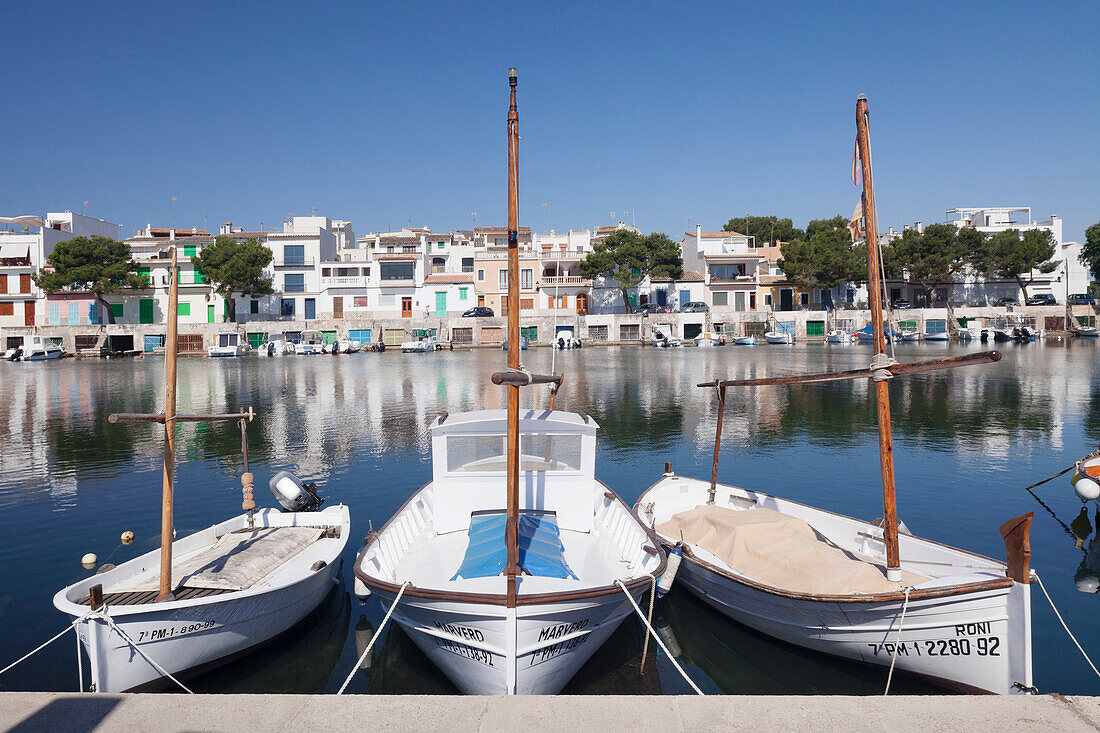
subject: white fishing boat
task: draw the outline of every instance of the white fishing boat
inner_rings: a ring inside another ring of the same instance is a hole
[[[59,359],[64,355],[64,349],[49,339],[37,334],[33,334],[26,337],[22,346],[18,347],[14,360],[29,361],[41,361]]]
[[[208,357],[237,357],[242,356],[248,353],[249,348],[246,338],[235,332],[221,332],[216,335],[214,344],[208,348]]]
[[[360,341],[351,339],[343,339],[336,342],[336,347],[339,353],[346,354],[358,353],[362,348],[362,344]]]
[[[651,344],[656,347],[678,347],[682,346],[682,339],[674,335],[676,331],[671,324],[654,324],[651,328]]]
[[[492,374],[493,383],[507,386],[507,410],[489,410],[439,417],[431,427],[433,480],[413,495],[379,532],[370,534],[354,565],[358,592],[377,596],[383,608],[425,654],[465,694],[556,694],[614,631],[665,567],[665,558],[656,541],[621,498],[594,477],[597,424],[587,416],[552,409],[561,376],[532,374],[520,366],[520,302],[518,277],[508,281],[508,371]],[[518,271],[518,118],[515,69],[510,70],[508,252],[509,269]],[[521,387],[539,384],[553,385],[548,409],[520,409]]]
[[[315,330],[306,330],[301,333],[299,342],[295,345],[295,353],[299,355],[318,355],[324,353],[325,343],[322,332]]]
[[[772,344],[793,344],[795,340],[793,334],[787,332],[775,331],[769,331],[764,334],[767,343]]]
[[[432,425],[433,480],[410,498],[379,532],[370,536],[355,565],[355,575],[388,609],[405,583],[409,583],[392,616],[419,648],[466,694],[556,694],[632,610],[617,581],[622,581],[636,600],[652,585],[650,575],[663,573],[664,556],[625,503],[593,475],[597,426],[591,418],[562,411],[522,410],[519,416],[520,484],[517,561],[523,576],[515,578],[515,597],[510,601],[506,574],[507,413],[501,409],[452,415]]]
[[[734,345],[751,346],[756,346],[758,343],[758,338],[754,335],[734,338],[733,343]]]
[[[950,339],[950,335],[945,331],[943,332],[939,332],[933,333],[925,332],[923,337],[926,342],[948,342]]]
[[[854,339],[853,335],[842,329],[834,329],[826,334],[826,342],[833,344],[846,344],[851,343]]]
[[[436,351],[438,347],[436,340],[430,337],[422,337],[415,340],[406,341],[401,344],[401,349],[403,353],[428,353]]]
[[[1030,512],[1000,526],[1008,557],[1006,563],[911,535],[897,517],[888,384],[897,375],[1000,360],[996,351],[899,364],[886,356],[879,260],[876,247],[870,247],[868,276],[875,355],[868,369],[820,374],[706,382],[698,386],[716,392],[718,417],[710,482],[680,478],[666,465],[665,475],[639,498],[635,509],[667,547],[680,546],[683,558],[674,580],[722,613],[754,629],[799,646],[884,667],[902,669],[966,691],[1005,694],[1032,692],[1030,582]],[[883,504],[883,520],[862,521],[755,491],[718,483],[718,468],[726,392],[729,388],[836,381],[871,378],[877,405]],[[866,98],[857,101],[857,144],[862,168],[867,241],[878,241],[868,138]],[[884,675],[888,693],[890,676]]]
[[[712,331],[704,331],[694,338],[695,347],[716,347],[724,344],[726,340],[718,334]]]
[[[924,334],[918,331],[903,329],[897,332],[897,337],[900,342],[918,342],[924,340]]]
[[[295,352],[294,344],[288,340],[285,334],[280,333],[270,335],[268,341],[261,345],[257,352],[262,356],[280,356],[293,355]]]
[[[176,681],[182,673],[208,667],[272,639],[308,615],[331,590],[350,528],[349,510],[342,505],[316,512],[322,502],[314,490],[283,471],[271,479],[271,489],[287,511],[258,510],[252,497],[253,477],[248,468],[247,429],[253,411],[209,416],[175,414],[177,274],[173,275],[170,291],[166,365],[166,400],[163,414],[110,415],[109,422],[154,422],[165,426],[161,547],[116,567],[104,566],[95,574],[56,593],[53,605],[76,620],[77,635],[90,663],[92,689],[105,694],[133,690],[170,676]],[[173,515],[175,428],[176,423],[234,419],[240,423],[244,469],[241,477],[243,514],[190,535],[174,540]],[[178,274],[174,247],[171,272]]]
[[[1077,335],[1084,337],[1096,337],[1100,336],[1100,327],[1086,327],[1077,329]]]
[[[713,502],[709,502],[710,483],[668,474],[638,498],[638,515],[653,527],[666,548],[682,543],[683,558],[674,581],[726,616],[766,634],[803,647],[880,666],[889,666],[897,649],[896,667],[968,692],[1019,693],[1032,689],[1029,585],[1007,576],[1006,563],[908,534],[899,535],[902,577],[897,583],[887,579],[883,527],[754,491],[718,484]],[[900,624],[902,608],[907,605],[904,624]]]

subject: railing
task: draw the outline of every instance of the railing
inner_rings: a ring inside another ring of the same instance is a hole
[[[367,287],[369,279],[365,276],[330,276],[321,278],[322,286],[327,286],[331,287],[336,286]]]
[[[540,286],[565,285],[569,285],[590,286],[594,283],[591,279],[575,276],[544,276],[539,278]]]
[[[755,275],[738,275],[732,278],[727,277],[725,278],[717,277],[712,274],[710,274],[710,282],[756,282],[756,278]]]
[[[273,262],[272,266],[277,268],[284,267],[313,267],[316,263],[316,261],[312,259],[305,259],[301,260]]]

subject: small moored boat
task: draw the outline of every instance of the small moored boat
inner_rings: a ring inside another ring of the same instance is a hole
[[[209,357],[238,357],[247,354],[249,348],[246,340],[239,334],[235,332],[221,332],[216,335],[214,344],[210,346],[207,353]]]
[[[23,345],[18,348],[11,360],[32,361],[41,361],[58,359],[62,357],[64,353],[62,347],[56,344],[52,340],[37,334],[33,334],[25,338]]]
[[[403,353],[428,353],[436,351],[438,348],[436,341],[430,337],[422,337],[416,340],[406,341],[401,344],[401,349]]]

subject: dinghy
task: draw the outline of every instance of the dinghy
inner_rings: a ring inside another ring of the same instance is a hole
[[[754,629],[799,646],[892,669],[902,669],[966,691],[1005,694],[1032,692],[1030,582],[1030,512],[999,527],[1006,545],[1006,563],[911,535],[898,520],[895,494],[888,380],[907,373],[999,361],[997,351],[901,364],[886,356],[878,248],[868,247],[869,285],[875,355],[869,369],[811,375],[708,382],[698,385],[715,391],[718,402],[718,420],[710,482],[676,477],[666,463],[665,475],[639,498],[635,511],[656,533],[666,547],[680,547],[683,557],[674,580],[723,614]],[[717,482],[724,405],[728,388],[835,381],[873,378],[878,411],[884,519],[870,523],[754,491]],[[857,136],[864,183],[863,206],[868,241],[877,242],[873,186],[867,130],[867,103],[862,94],[857,103]],[[883,674],[888,693],[891,675]]]
[[[826,342],[833,344],[844,344],[851,343],[854,339],[853,335],[841,329],[836,329],[829,332],[826,336]]]
[[[322,502],[313,489],[284,472],[273,477],[270,488],[287,511],[257,510],[252,497],[253,477],[248,469],[247,426],[254,416],[252,412],[208,416],[175,414],[175,385],[178,272],[173,247],[166,360],[166,396],[164,413],[148,415],[110,415],[109,422],[149,422],[167,425],[164,462],[161,547],[116,567],[102,566],[97,573],[58,592],[53,599],[55,607],[78,620],[77,633],[90,662],[92,689],[98,692],[121,692],[141,688],[163,679],[216,664],[275,637],[306,617],[331,591],[350,527],[349,509],[341,505],[315,512]],[[241,477],[244,513],[188,536],[173,540],[174,424],[211,420],[234,420],[240,422],[244,471]]]
[[[358,593],[376,595],[384,609],[439,669],[465,694],[556,694],[609,637],[665,569],[665,558],[655,539],[617,495],[594,477],[596,423],[587,416],[553,410],[553,399],[562,377],[534,375],[519,366],[520,317],[517,202],[518,130],[515,69],[510,70],[508,255],[509,259],[508,370],[494,374],[491,381],[508,389],[507,410],[487,410],[440,417],[431,425],[433,480],[413,495],[379,532],[370,535],[355,564]],[[521,386],[553,384],[549,410],[520,409]]]

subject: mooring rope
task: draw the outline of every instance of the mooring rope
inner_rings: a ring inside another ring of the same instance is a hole
[[[403,594],[406,588],[410,585],[411,581],[406,580],[401,587],[393,602],[384,617],[383,620],[354,666],[336,694],[342,695],[353,678],[356,672],[370,653],[375,643],[391,616]]]
[[[906,587],[905,592],[905,597],[900,617],[898,629],[893,651],[886,685],[883,696],[888,696],[890,688],[902,631],[910,595],[911,587]]]
[[[75,620],[68,626],[56,635],[27,654],[0,670],[0,676],[43,649],[70,631],[75,628],[76,624],[89,617],[85,616]]]
[[[676,669],[698,695],[705,695],[702,691],[690,678],[667,648],[641,610],[620,578],[615,581],[621,588],[636,612],[646,625],[648,631],[653,637],[659,646],[666,654]]]
[[[81,644],[79,635],[76,635],[76,659],[78,675],[78,689],[80,692],[84,692],[83,674],[81,655]]]
[[[650,572],[651,582],[651,587],[648,616],[649,624],[652,625],[653,612],[654,610],[657,579],[655,575]],[[645,662],[648,652],[649,636],[647,633],[644,640],[643,651],[640,667],[640,674],[644,673]]]
[[[129,635],[124,632],[107,613],[107,606],[103,605],[101,610],[89,615],[101,618],[128,644],[152,666],[159,672],[177,685],[190,695],[195,693],[187,687],[145,653],[132,639]]]
[[[1100,673],[1067,625],[1044,586],[1037,572],[1033,571],[1032,572],[1056,616],[1064,629],[1094,672],[1100,678]]]
[[[893,357],[884,353],[875,353],[872,357],[870,364],[870,368],[873,380],[877,382],[889,380],[894,377],[893,373],[890,371],[890,367],[899,364]]]

